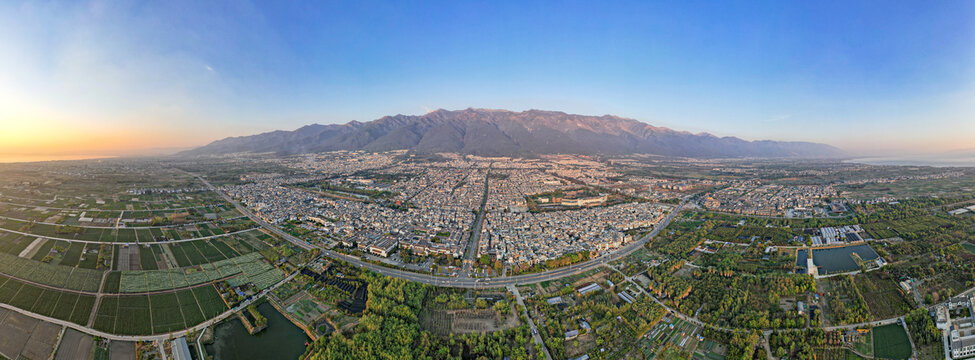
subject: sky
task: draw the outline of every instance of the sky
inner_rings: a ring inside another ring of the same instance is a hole
[[[422,114],[433,109],[493,108],[515,110],[542,109],[592,115],[613,114],[679,130],[754,139],[815,141],[835,145],[853,154],[870,155],[951,151],[975,147],[975,1],[764,1],[760,2],[658,1],[567,2],[475,1],[414,2],[178,1],[0,1],[0,156],[85,156],[154,153],[202,145],[217,139],[306,125],[366,121],[393,114]]]

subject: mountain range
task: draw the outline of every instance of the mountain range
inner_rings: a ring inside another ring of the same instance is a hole
[[[316,124],[305,126],[293,131],[275,131],[249,136],[227,138],[181,153],[185,155],[214,155],[243,152],[289,154],[312,153],[342,150],[384,151],[406,149],[420,153],[453,152],[490,156],[565,153],[588,154],[629,154],[638,153],[670,156],[712,158],[761,157],[836,158],[847,156],[841,149],[828,145],[808,142],[748,141],[733,137],[719,137],[706,133],[694,134],[651,125],[632,119],[609,115],[599,116],[574,115],[556,111],[531,110],[522,112],[486,109],[470,109],[451,111],[441,109],[422,115],[403,115],[387,116],[368,122],[353,121],[343,124],[322,125]]]

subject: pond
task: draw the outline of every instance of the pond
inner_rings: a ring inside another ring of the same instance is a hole
[[[796,261],[796,266],[805,270],[807,265],[807,250],[801,249],[797,251],[796,256],[797,260]]]
[[[297,327],[275,309],[270,303],[265,302],[257,307],[258,311],[268,319],[268,328],[255,335],[250,335],[239,319],[234,317],[217,325],[214,331],[214,344],[204,346],[208,354],[213,356],[217,360],[254,359],[297,359],[305,352],[305,343],[310,340],[303,330]]]
[[[860,258],[867,261],[876,259],[880,256],[868,245],[864,244],[850,246],[824,249],[813,249],[813,260],[815,265],[819,267],[819,273],[824,275],[855,271],[861,269],[854,259],[853,253],[857,254]]]

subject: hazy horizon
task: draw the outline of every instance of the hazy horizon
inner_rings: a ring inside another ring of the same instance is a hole
[[[968,2],[900,4],[862,2],[709,4],[707,11],[698,3],[648,4],[640,2],[611,4],[429,3],[419,6],[367,2],[318,6],[300,3],[188,2],[137,3],[51,1],[0,3],[0,65],[6,70],[0,74],[0,159],[144,155],[200,146],[222,138],[298,128],[305,125],[367,121],[394,114],[422,114],[433,109],[491,108],[518,111],[537,109],[589,115],[615,115],[677,130],[754,140],[809,141],[834,145],[856,156],[927,155],[975,148],[975,33],[975,4]]]

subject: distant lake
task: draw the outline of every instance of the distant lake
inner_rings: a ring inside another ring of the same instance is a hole
[[[975,154],[966,154],[929,156],[882,157],[877,157],[863,158],[848,160],[845,162],[859,163],[871,165],[915,166],[950,167],[975,167]]]

